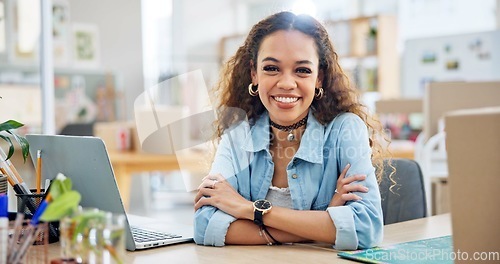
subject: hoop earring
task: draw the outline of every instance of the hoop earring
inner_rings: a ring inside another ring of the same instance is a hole
[[[253,83],[250,83],[248,87],[248,91],[251,96],[257,96],[258,94],[258,85],[255,85],[254,87]],[[255,91],[254,89],[255,86]]]
[[[322,87],[318,88],[315,88],[315,98],[319,100],[320,99],[323,97],[324,93],[324,91]]]

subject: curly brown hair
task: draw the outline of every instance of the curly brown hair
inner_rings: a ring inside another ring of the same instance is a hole
[[[220,79],[214,90],[218,101],[218,118],[216,122],[216,138],[220,137],[226,129],[241,118],[241,113],[230,110],[236,108],[242,109],[250,121],[255,120],[266,110],[258,96],[251,96],[246,89],[251,82],[251,69],[256,70],[258,51],[263,40],[269,35],[280,30],[297,30],[313,38],[315,41],[319,59],[319,69],[323,74],[322,86],[324,90],[324,95],[320,100],[316,99],[312,101],[313,114],[320,123],[327,124],[341,113],[350,112],[359,116],[366,124],[369,129],[370,139],[370,145],[372,149],[372,161],[377,169],[377,178],[380,182],[383,172],[383,160],[388,157],[388,152],[380,145],[380,140],[390,141],[385,136],[380,122],[368,113],[367,109],[359,101],[359,93],[351,85],[348,78],[339,65],[338,56],[333,47],[326,30],[320,22],[308,15],[296,15],[290,12],[280,12],[266,18],[254,25],[243,44],[237,51],[224,65],[220,74]]]

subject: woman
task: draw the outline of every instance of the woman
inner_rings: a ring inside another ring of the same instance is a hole
[[[220,98],[218,126],[218,134],[221,138],[210,173],[203,179],[195,200],[195,240],[197,244],[220,246],[227,244],[275,244],[306,241],[319,241],[333,244],[338,249],[370,248],[378,244],[382,238],[383,221],[377,180],[372,162],[381,166],[381,147],[374,138],[381,130],[370,123],[369,119],[338,63],[338,59],[324,27],[312,17],[305,15],[297,16],[289,12],[281,12],[264,19],[253,27],[244,44],[228,62],[222,72],[218,88]]]

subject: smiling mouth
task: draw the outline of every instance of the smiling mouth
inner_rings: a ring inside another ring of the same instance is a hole
[[[273,96],[272,98],[276,101],[282,103],[293,103],[299,100],[299,98],[297,97],[278,97]]]

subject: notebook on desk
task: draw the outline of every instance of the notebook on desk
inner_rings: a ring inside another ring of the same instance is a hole
[[[420,240],[397,244],[389,246],[372,248],[370,249],[351,251],[345,251],[337,253],[340,257],[365,263],[411,263],[444,264],[448,263],[453,264],[454,256],[451,236],[444,236],[435,238]]]
[[[126,214],[113,171],[104,142],[100,138],[90,137],[51,135],[27,135],[26,137],[30,145],[30,153],[35,165],[37,149],[42,151],[42,173],[44,180],[54,178],[59,172],[72,179],[73,188],[79,192],[82,197],[80,205],[84,207],[94,207],[108,212],[124,214],[127,218],[126,225],[126,248],[131,251],[191,241],[193,237],[193,225],[173,224],[167,224],[154,219],[130,215]]]

